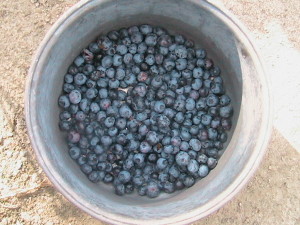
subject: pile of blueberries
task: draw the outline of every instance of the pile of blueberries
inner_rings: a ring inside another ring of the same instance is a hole
[[[231,129],[231,118],[234,110],[230,104],[231,100],[225,93],[219,67],[215,66],[212,60],[208,58],[205,50],[194,48],[194,43],[180,35],[170,35],[165,29],[148,25],[140,25],[113,31],[89,44],[73,62],[64,78],[63,93],[59,98],[58,103],[63,110],[60,114],[59,128],[68,133],[67,137],[70,155],[77,163],[90,181],[97,182],[112,183],[116,194],[121,195],[128,194],[136,190],[139,195],[155,198],[162,192],[169,193],[193,186],[196,180],[204,178],[217,164],[220,153],[227,138],[227,131]]]

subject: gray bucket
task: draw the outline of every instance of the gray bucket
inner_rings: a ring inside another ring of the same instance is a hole
[[[186,224],[207,216],[229,201],[247,182],[258,166],[263,156],[270,135],[270,112],[268,88],[259,57],[244,28],[226,12],[205,1],[193,0],[92,0],[79,2],[60,18],[47,34],[38,51],[30,68],[26,94],[26,118],[29,135],[39,163],[56,188],[69,200],[77,206],[97,219],[116,224]],[[173,32],[180,33],[195,41],[196,45],[207,49],[209,55],[221,69],[229,95],[232,99],[234,109],[233,128],[226,149],[217,166],[207,177],[196,183],[193,187],[170,195],[165,193],[156,199],[150,199],[133,194],[123,197],[116,196],[113,192],[111,187],[102,183],[94,184],[89,181],[69,156],[67,146],[63,136],[58,127],[59,110],[57,100],[61,92],[64,74],[74,58],[79,54],[81,50],[99,35],[114,29],[144,23],[161,26]]]

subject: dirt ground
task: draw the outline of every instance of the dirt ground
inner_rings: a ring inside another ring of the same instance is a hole
[[[77,0],[0,0],[0,7],[0,130],[0,224],[44,224],[48,225],[57,224],[104,224],[92,218],[75,207],[53,188],[36,162],[26,131],[24,115],[24,86],[32,56],[47,31],[60,15],[77,2]],[[259,169],[249,184],[229,203],[212,215],[194,224],[200,225],[209,224],[251,224],[255,225],[262,224],[278,225],[287,224],[300,224],[300,156],[291,138],[279,124],[280,116],[275,113],[275,119],[273,132],[266,156]],[[257,0],[223,0],[222,3],[242,21],[253,34],[263,55],[269,56],[268,64],[272,69],[277,61],[272,62],[272,56],[278,54],[277,49],[267,49],[268,45],[274,36],[284,34],[287,38],[284,43],[279,43],[278,49],[288,43],[290,47],[299,53],[300,47],[299,22],[300,0],[283,1],[275,0],[271,1]],[[272,30],[274,23],[280,27],[280,32]],[[271,84],[276,87],[276,81]]]

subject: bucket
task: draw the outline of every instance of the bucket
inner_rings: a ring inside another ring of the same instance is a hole
[[[75,205],[97,219],[114,224],[187,224],[204,217],[218,209],[235,196],[238,191],[244,186],[258,166],[264,154],[270,133],[270,109],[269,96],[267,84],[259,57],[243,26],[223,10],[206,1],[192,0],[153,0],[149,1],[133,0],[90,0],[80,2],[74,6],[57,21],[42,42],[30,68],[26,93],[26,117],[28,132],[37,158],[41,166],[55,187],[70,201]],[[133,194],[121,197],[114,194],[111,186],[101,183],[95,184],[90,182],[72,159],[68,156],[68,147],[63,134],[58,128],[59,109],[57,101],[61,92],[64,76],[69,66],[80,51],[98,36],[112,30],[139,24],[149,24],[162,27],[173,33],[181,34],[195,42],[196,46],[205,48],[208,54],[221,69],[227,93],[231,98],[234,110],[233,125],[223,154],[216,168],[205,178],[199,181],[193,186],[187,189],[170,194],[161,194],[157,199],[151,199]]]

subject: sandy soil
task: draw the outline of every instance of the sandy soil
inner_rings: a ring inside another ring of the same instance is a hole
[[[82,212],[70,203],[52,187],[36,162],[26,131],[24,116],[24,87],[28,69],[34,52],[47,31],[60,15],[78,1],[75,0],[0,0],[0,53],[1,57],[0,64],[0,174],[0,224],[99,224],[103,224]],[[210,224],[273,224],[300,224],[300,175],[299,154],[282,133],[280,126],[275,126],[265,159],[256,174],[248,185],[229,203],[211,216],[195,223],[199,225]],[[276,49],[267,49],[266,45],[272,36],[268,24],[275,22],[282,28],[281,32],[287,36],[289,43],[296,52],[300,50],[299,20],[300,2],[296,0],[282,2],[278,0],[270,1],[257,0],[253,1],[245,0],[223,0],[223,4],[239,18],[251,30],[259,45],[264,55],[276,54]]]

